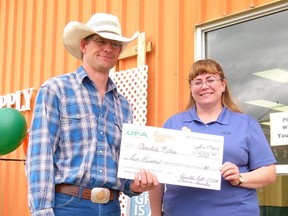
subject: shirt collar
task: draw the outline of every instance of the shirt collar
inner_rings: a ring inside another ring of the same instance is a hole
[[[194,105],[191,109],[184,113],[184,121],[187,122],[195,121],[202,122],[197,115],[196,110],[196,106]],[[224,125],[228,125],[229,119],[231,112],[230,110],[225,107],[223,107],[222,111],[219,116],[215,122],[217,122]]]
[[[79,84],[82,85],[82,83],[86,81],[86,80],[90,80],[88,81],[92,82],[88,75],[87,74],[84,68],[82,67],[84,66],[80,66],[76,71],[76,79]],[[117,88],[115,84],[109,76],[108,83],[108,87],[107,92],[112,91],[117,94],[118,94],[117,92]]]

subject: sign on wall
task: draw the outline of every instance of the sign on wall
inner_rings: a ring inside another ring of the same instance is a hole
[[[0,96],[0,108],[8,107],[10,108],[14,108],[20,111],[24,111],[31,110],[31,99],[34,92],[35,88],[31,88],[27,89],[24,89],[20,91],[17,91],[13,93],[10,93],[6,95]]]
[[[271,146],[288,145],[288,112],[279,112],[275,113],[271,113],[270,116],[270,121],[271,125],[270,132],[271,142]]]

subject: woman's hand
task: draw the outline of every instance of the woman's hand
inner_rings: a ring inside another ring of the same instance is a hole
[[[276,181],[276,169],[275,164],[264,166],[248,172],[242,173],[239,172],[239,168],[234,164],[230,162],[225,162],[220,169],[220,172],[224,179],[230,182],[231,185],[235,186],[240,186],[242,187],[254,189],[261,188]],[[240,181],[240,174],[244,182],[240,185],[239,185]]]
[[[239,180],[240,172],[238,167],[234,164],[230,162],[225,162],[222,166],[220,170],[220,172],[224,179],[230,182],[231,185],[235,186],[239,185],[240,181]]]

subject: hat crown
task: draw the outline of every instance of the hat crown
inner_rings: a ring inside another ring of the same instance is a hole
[[[114,33],[121,36],[122,35],[121,26],[118,17],[109,14],[101,13],[96,13],[90,18],[86,25],[90,28],[97,33],[98,32],[109,32]]]
[[[63,34],[63,41],[64,45],[68,52],[77,58],[82,60],[82,52],[80,48],[80,41],[92,34],[97,34],[102,37],[110,40],[121,41],[123,44],[121,53],[129,43],[138,37],[140,31],[136,31],[131,38],[129,38],[122,36],[121,26],[118,17],[110,14],[102,13],[97,13],[92,16],[86,24],[76,21],[72,21],[67,24],[64,29]]]

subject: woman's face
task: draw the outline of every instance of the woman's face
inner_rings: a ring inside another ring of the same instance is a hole
[[[221,102],[222,94],[225,90],[226,84],[226,80],[219,77],[219,75],[213,74],[202,74],[194,78],[191,82],[191,92],[197,106],[208,107],[212,107],[220,105],[222,105]]]

